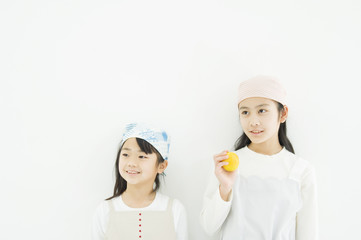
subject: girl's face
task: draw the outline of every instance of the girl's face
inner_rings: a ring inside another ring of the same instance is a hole
[[[247,137],[251,140],[252,144],[256,144],[271,143],[273,146],[274,142],[279,144],[278,136],[278,132],[280,123],[285,121],[287,117],[287,108],[286,106],[282,114],[278,111],[277,102],[266,98],[254,97],[252,98],[248,98],[239,103],[239,110],[240,122],[243,130]]]
[[[154,181],[156,177],[157,173],[162,173],[167,166],[167,160],[162,163],[158,164],[157,155],[156,153],[147,154],[141,150],[137,143],[136,138],[129,138],[123,145],[119,157],[119,172],[122,177],[126,180],[128,185],[148,185],[153,186]]]

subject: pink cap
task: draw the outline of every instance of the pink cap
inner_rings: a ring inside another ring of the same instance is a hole
[[[286,91],[280,83],[275,77],[260,75],[242,82],[239,86],[238,95],[238,105],[242,101],[247,98],[254,97],[261,97],[271,99],[276,101],[286,106]]]

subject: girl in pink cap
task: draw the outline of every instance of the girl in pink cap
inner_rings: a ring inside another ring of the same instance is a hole
[[[259,76],[240,83],[238,105],[240,122],[244,132],[235,143],[235,153],[239,158],[239,167],[233,171],[227,171],[222,167],[229,164],[225,161],[228,157],[226,150],[213,156],[215,170],[205,194],[203,208],[201,214],[201,224],[206,232],[211,235],[219,232],[222,240],[318,240],[317,194],[314,168],[305,160],[294,154],[294,149],[286,134],[286,120],[288,116],[288,110],[286,96],[286,92],[280,83],[274,78],[266,76]]]

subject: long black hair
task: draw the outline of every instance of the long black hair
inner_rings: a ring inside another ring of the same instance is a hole
[[[124,144],[124,142],[119,148],[117,154],[116,160],[114,168],[115,168],[115,173],[116,179],[113,194],[114,195],[106,199],[107,200],[120,196],[127,188],[127,183],[125,179],[120,175],[119,170],[119,159],[122,148]],[[139,138],[136,138],[137,143],[141,150],[147,154],[156,153],[157,157],[157,163],[158,165],[164,161],[163,157],[160,154],[152,145],[143,139]],[[159,174],[158,172],[154,181],[155,186],[153,190],[153,191],[157,191],[158,190],[160,186]],[[164,173],[161,174],[164,175]]]
[[[281,146],[283,146],[290,152],[295,153],[294,150],[294,149],[290,141],[287,136],[287,132],[286,121],[283,123],[281,123],[279,128],[278,135],[279,141]],[[244,132],[237,140],[234,146],[236,151],[244,147],[249,145],[251,142],[250,140]],[[284,105],[278,102],[277,103],[277,108],[280,114],[283,111],[284,107]]]

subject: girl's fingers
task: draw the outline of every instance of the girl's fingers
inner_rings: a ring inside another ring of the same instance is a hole
[[[215,165],[216,164],[225,160],[229,158],[228,155],[221,155],[214,158]]]
[[[226,150],[218,154],[216,154],[213,156],[214,160],[214,164],[215,164],[216,171],[222,171],[222,167],[229,164],[229,163],[224,161],[224,160],[229,158],[227,154],[229,152]]]
[[[228,152],[228,150],[225,150],[221,152],[217,154],[216,154],[213,156],[214,158],[221,155],[226,155]]]
[[[229,156],[227,155],[228,151],[226,150],[222,152],[214,155],[213,158],[215,159],[220,157]]]
[[[219,156],[214,159],[216,163],[217,162],[222,161],[229,158],[228,157],[227,155],[222,155],[224,156]]]
[[[228,162],[220,162],[216,165],[218,169],[219,168],[223,168],[222,167],[229,164]]]

